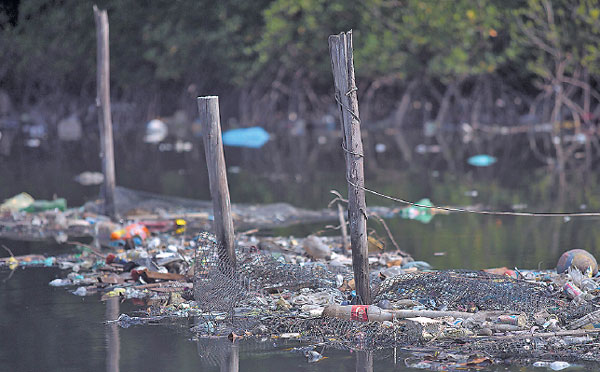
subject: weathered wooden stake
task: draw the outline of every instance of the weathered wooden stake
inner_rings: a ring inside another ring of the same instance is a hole
[[[234,244],[234,232],[226,170],[221,132],[218,96],[208,96],[206,97],[198,97],[199,118],[202,126],[203,139],[209,176],[210,190],[213,203],[214,225],[214,230],[219,246],[219,256],[221,263],[225,268],[234,269],[236,265],[235,249]]]
[[[97,92],[96,103],[98,114],[98,120],[100,131],[100,137],[102,165],[104,180],[102,191],[104,199],[104,213],[111,218],[116,218],[115,199],[115,171],[113,139],[110,98],[110,86],[109,41],[109,30],[108,19],[106,10],[99,10],[95,4],[93,7],[96,27],[97,43]]]
[[[343,144],[346,160],[346,175],[348,183],[348,207],[353,268],[357,294],[363,304],[371,304],[371,295],[369,282],[368,252],[366,222],[366,207],[364,191],[364,175],[363,152],[358,105],[354,73],[353,56],[352,31],[329,36],[329,45],[335,89],[335,97],[340,109],[340,116],[343,135]]]

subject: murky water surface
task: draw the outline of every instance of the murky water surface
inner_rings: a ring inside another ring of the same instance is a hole
[[[125,312],[132,313],[140,309],[131,303],[100,302],[95,296],[83,298],[71,295],[65,289],[49,287],[48,282],[62,275],[59,270],[39,268],[0,273],[0,369],[15,371],[118,371],[209,371],[213,370],[268,371],[389,371],[407,370],[403,361],[407,355],[398,350],[395,362],[392,349],[373,354],[373,367],[369,366],[370,357],[344,351],[324,350],[327,359],[310,365],[303,356],[285,350],[298,345],[271,341],[257,344],[242,343],[233,347],[227,343],[195,342],[188,331],[190,324],[138,326],[122,329],[103,323]],[[600,257],[598,219],[501,217],[466,214],[436,215],[429,224],[395,218],[386,221],[400,247],[409,252],[418,260],[428,261],[436,268],[455,268],[476,269],[502,266],[528,268],[552,268],[563,251],[574,248],[584,248]],[[535,211],[600,211],[600,189],[596,174],[572,175],[564,187],[559,187],[557,177],[545,169],[520,169],[513,164],[500,163],[491,168],[479,169],[466,167],[454,174],[435,169],[435,163],[408,171],[395,168],[391,157],[374,169],[367,164],[367,186],[385,193],[415,201],[426,196],[440,205],[469,206],[499,210],[523,209]],[[342,157],[312,156],[320,161],[290,158],[277,161],[268,148],[262,153],[240,150],[226,150],[228,165],[235,166],[229,174],[232,201],[257,203],[284,202],[307,208],[324,208],[332,198],[328,190],[337,189],[345,195],[344,166]],[[98,186],[82,186],[73,181],[73,176],[85,170],[97,170],[99,166],[96,156],[77,156],[79,149],[50,156],[38,148],[0,161],[0,200],[25,190],[41,200],[56,195],[67,198],[70,206],[78,205],[97,196]],[[123,186],[172,195],[208,200],[209,193],[204,160],[199,152],[183,154],[161,153],[151,149],[137,148],[134,153],[117,150],[117,183]],[[1,240],[17,255],[32,253],[60,254],[71,247]],[[323,224],[285,228],[266,233],[301,236],[322,229]],[[396,205],[387,200],[368,194],[367,205]],[[384,237],[383,231],[374,222],[373,226]],[[512,370],[535,370],[531,368],[516,368]],[[0,256],[8,255],[2,250]]]

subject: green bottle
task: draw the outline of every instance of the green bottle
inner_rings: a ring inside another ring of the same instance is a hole
[[[38,212],[57,209],[61,211],[65,211],[67,207],[66,199],[62,198],[58,198],[53,200],[37,200],[32,203],[28,207],[21,209],[21,211],[30,212]]]

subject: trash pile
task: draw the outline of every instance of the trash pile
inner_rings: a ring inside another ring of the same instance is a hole
[[[577,360],[600,361],[597,349],[600,326],[600,281],[596,259],[584,250],[567,251],[559,260],[556,271],[525,270],[502,268],[479,271],[451,270],[435,271],[425,262],[414,261],[401,251],[384,251],[376,238],[369,237],[370,280],[374,304],[361,305],[355,292],[351,255],[339,237],[309,236],[305,238],[256,236],[249,232],[236,236],[236,261],[228,260],[211,233],[190,233],[186,220],[172,217],[160,219],[137,218],[122,226],[92,214],[85,215],[73,210],[26,213],[19,204],[3,214],[4,218],[41,219],[58,226],[55,232],[64,232],[59,226],[78,226],[95,238],[92,245],[63,240],[75,245],[77,252],[53,257],[38,255],[0,257],[0,267],[56,266],[70,272],[48,284],[68,288],[76,296],[98,295],[103,300],[114,297],[144,305],[142,316],[123,314],[113,321],[124,327],[182,318],[193,318],[196,337],[228,337],[232,342],[239,339],[270,340],[292,340],[335,348],[367,351],[394,348],[411,351],[414,356],[406,365],[428,369],[494,364],[508,359],[521,363],[535,360],[538,365],[554,369]],[[307,349],[297,349],[315,362],[321,358]],[[22,196],[15,202],[32,203],[28,197]]]
[[[80,253],[49,257],[34,255],[0,258],[0,265],[14,269],[19,266],[57,266],[70,272],[63,278],[53,280],[49,285],[69,287],[74,295],[85,296],[99,294],[102,300],[112,297],[132,300],[148,308],[143,316],[122,315],[114,321],[123,327],[183,317],[196,319],[192,330],[199,338],[221,336],[236,340],[241,338],[294,340],[344,349],[373,350],[397,347],[423,355],[423,360],[410,362],[417,368],[433,368],[443,362],[438,351],[449,353],[448,363],[478,354],[480,363],[494,363],[507,358],[522,360],[536,358],[549,365],[559,359],[600,361],[596,350],[600,328],[600,281],[595,258],[582,250],[567,251],[558,264],[559,271],[510,270],[505,268],[486,271],[430,270],[425,262],[416,262],[395,252],[378,251],[370,256],[371,282],[375,300],[373,305],[358,305],[352,277],[350,254],[343,249],[340,237],[272,238],[242,235],[237,238],[236,263],[224,261],[214,236],[203,232],[192,237],[184,234],[182,222],[172,221],[170,226],[134,223],[112,232],[110,244],[102,250],[83,244],[76,245]]]
[[[37,200],[27,193],[21,193],[4,201],[0,206],[0,238],[28,241],[55,241],[59,243],[86,237],[96,238],[99,230],[112,230],[114,225],[103,213],[103,205],[100,200],[91,201],[80,207],[68,209],[65,198],[57,198],[53,200]],[[210,231],[213,217],[211,202],[162,195],[116,186],[115,191],[115,205],[119,216],[128,221],[141,221],[147,224],[157,221],[186,219],[188,231]],[[338,212],[332,209],[312,210],[298,208],[285,203],[255,205],[241,204],[232,204],[232,215],[236,229],[241,230],[268,229],[288,226],[296,224],[336,221],[339,217]],[[412,206],[401,208],[375,206],[368,208],[368,214],[381,218],[400,218],[417,220],[427,224],[436,214],[447,214],[447,211],[422,207]],[[78,179],[84,183],[93,183],[98,176],[88,172],[79,175]],[[419,200],[420,205],[432,205],[428,199]]]
[[[233,276],[216,263],[219,255],[214,241],[206,240],[200,247],[204,271],[197,273],[195,285],[196,304],[203,311],[193,331],[203,335],[230,334],[252,337],[288,338],[348,349],[370,350],[394,347],[445,350],[471,354],[485,351],[490,360],[517,355],[523,358],[550,356],[571,360],[600,360],[592,351],[596,346],[600,315],[598,299],[600,279],[591,276],[598,265],[589,266],[583,275],[576,266],[569,266],[567,272],[516,270],[518,278],[479,271],[421,271],[406,269],[381,281],[385,269],[374,270],[375,305],[356,305],[354,289],[347,283],[352,273],[324,263],[294,263],[282,256],[276,259],[261,252],[239,252],[242,260]],[[222,293],[218,300],[214,300],[216,293]],[[510,276],[513,270],[505,270]]]

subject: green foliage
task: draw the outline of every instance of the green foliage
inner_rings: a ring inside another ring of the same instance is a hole
[[[324,81],[330,85],[331,76],[327,37],[331,35],[357,27],[361,5],[357,2],[348,2],[341,0],[277,0],[264,10],[265,28],[260,41],[255,47],[259,57],[254,72],[258,73],[275,65],[284,69],[290,73],[302,73],[310,75],[316,81]]]
[[[516,45],[518,45],[528,68],[537,75],[547,80],[552,80],[560,63],[565,64],[565,73],[571,74],[580,67],[588,68],[590,72],[596,73],[600,72],[597,66],[600,59],[600,7],[596,1],[590,0],[584,0],[576,2],[565,0],[550,1],[546,0],[528,0],[526,5],[514,11],[515,20],[511,35]]]
[[[508,7],[498,8],[495,2],[486,0],[470,1],[465,0],[429,2],[410,0],[394,2],[383,0],[372,0],[363,14],[362,29],[366,35],[364,43],[357,53],[366,71],[375,74],[385,74],[394,75],[402,79],[416,75],[421,75],[445,81],[454,80],[458,78],[493,72],[498,66],[506,61],[507,57],[504,53],[504,44],[507,33],[503,23]]]
[[[162,84],[175,83],[181,85],[200,80],[204,86],[213,85],[229,86],[243,83],[253,58],[253,46],[261,35],[262,21],[261,11],[269,1],[265,0],[249,2],[232,0],[215,2],[199,1],[152,1],[142,7],[136,2],[114,0],[98,1],[99,8],[108,10],[110,28],[111,66],[114,91],[134,92],[142,88],[156,87]],[[36,87],[39,93],[58,90],[76,93],[88,87],[88,93],[93,93],[95,77],[95,28],[91,1],[69,0],[59,2],[48,0],[22,1],[17,27],[2,30],[0,38],[18,57],[10,61],[15,86],[29,84]]]
[[[227,0],[219,1],[193,0],[137,2],[117,0],[100,0],[97,5],[109,12],[113,93],[130,98],[145,92],[156,92],[161,96],[184,91],[193,83],[197,93],[237,92],[258,86],[268,89],[293,92],[309,87],[319,94],[327,94],[332,86],[327,36],[342,31],[354,29],[356,72],[360,81],[367,82],[389,77],[397,85],[402,85],[416,77],[445,84],[504,70],[521,77],[531,73],[547,81],[552,79],[558,62],[567,61],[567,74],[583,67],[595,76],[600,73],[600,7],[595,0],[508,0],[500,2],[489,0],[422,1],[418,0],[366,0],[358,3],[336,0]],[[11,26],[0,11],[0,42],[7,57],[0,61],[0,82],[25,100],[57,92],[86,97],[95,95],[95,32],[91,0],[29,0],[21,1],[17,26]],[[552,9],[553,22],[549,22],[548,7]]]

